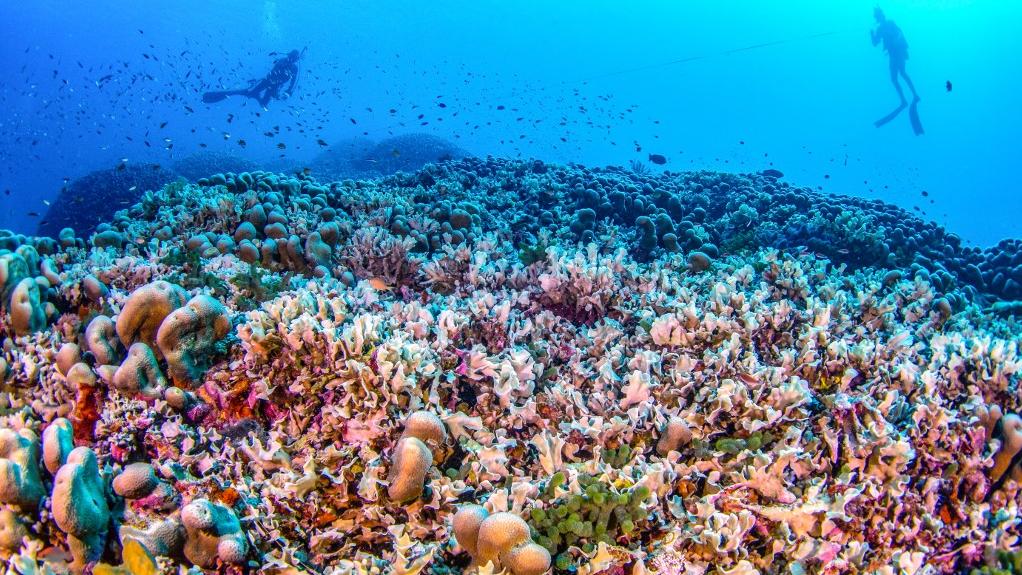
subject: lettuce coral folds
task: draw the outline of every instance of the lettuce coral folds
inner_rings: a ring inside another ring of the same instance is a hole
[[[929,574],[1001,568],[1018,548],[1022,437],[1017,326],[1001,257],[962,246],[950,234],[883,204],[814,194],[765,176],[698,173],[653,175],[526,162],[468,159],[375,180],[320,183],[308,177],[249,172],[167,184],[83,239],[66,229],[56,239],[0,234],[0,376],[0,552],[9,574],[198,572],[294,574],[576,573],[580,575],[827,573]]]

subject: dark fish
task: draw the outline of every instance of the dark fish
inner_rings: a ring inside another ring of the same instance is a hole
[[[277,147],[282,150],[286,149],[286,144],[282,142],[281,142],[277,144]]]
[[[784,175],[781,171],[774,169],[767,169],[760,172],[763,176],[772,178],[777,179],[784,177]]]
[[[160,129],[166,128],[164,127],[169,123],[165,121],[163,122],[161,122],[161,124],[159,126]]]
[[[648,160],[653,163],[659,165],[663,165],[667,163],[667,159],[664,155],[658,154],[648,154]]]
[[[952,84],[953,83],[949,80],[947,80],[946,83],[946,90],[947,92],[951,92],[953,87]]]
[[[328,146],[328,143],[322,139],[318,139],[317,142],[318,145],[324,147]]]
[[[29,211],[31,212],[27,212],[27,216],[33,217],[37,217],[40,215],[39,213],[34,211]]]
[[[244,148],[247,144],[247,142],[243,139],[239,139],[237,142],[240,147]]]

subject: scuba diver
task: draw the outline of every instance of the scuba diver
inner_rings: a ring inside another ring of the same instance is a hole
[[[299,76],[299,62],[305,51],[292,50],[286,56],[275,61],[273,67],[264,79],[251,81],[249,87],[245,89],[205,92],[202,98],[204,103],[215,103],[223,100],[230,96],[239,95],[256,99],[264,109],[271,99],[285,99],[292,94]],[[287,84],[286,89],[281,90]]]
[[[899,75],[903,78],[912,92],[914,101],[918,101],[919,97],[910,78],[906,72],[905,65],[908,58],[908,46],[902,31],[893,21],[886,18],[881,8],[877,7],[874,10],[874,17],[877,23],[877,28],[871,31],[872,45],[876,46],[882,42],[884,49],[888,54],[891,80],[903,105],[907,103],[901,86],[898,79]]]
[[[899,76],[904,79],[913,96],[910,108],[910,118],[913,129],[917,135],[923,134],[923,129],[918,116],[917,105],[920,99],[912,81],[906,70],[906,62],[909,58],[907,42],[900,28],[891,20],[887,19],[882,9],[878,5],[874,10],[874,18],[877,24],[876,28],[871,31],[871,38],[873,46],[877,46],[882,42],[889,59],[890,79],[900,99],[900,105],[888,115],[876,121],[875,125],[879,127],[891,121],[905,109],[909,104],[906,99],[901,85],[899,81]]]

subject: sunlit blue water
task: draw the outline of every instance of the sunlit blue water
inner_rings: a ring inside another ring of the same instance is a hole
[[[523,156],[593,165],[622,164],[656,153],[667,157],[666,169],[783,170],[788,180],[833,192],[881,198],[923,213],[974,243],[985,245],[1022,233],[1017,172],[1022,158],[1019,62],[1022,51],[1022,2],[897,1],[882,6],[903,30],[911,51],[907,69],[919,89],[924,136],[914,136],[906,113],[878,130],[872,123],[897,105],[884,53],[869,42],[874,2],[346,2],[306,1],[46,2],[0,4],[0,191],[0,226],[31,232],[64,181],[123,161],[167,164],[200,150],[228,151],[270,167],[292,167],[309,161],[329,143],[360,135],[377,141],[393,134],[426,132],[452,140],[476,155]],[[266,73],[276,52],[307,48],[295,96],[261,110],[253,101],[236,98],[208,107],[199,99],[203,90],[241,85]]]

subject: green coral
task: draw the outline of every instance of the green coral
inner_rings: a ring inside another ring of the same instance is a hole
[[[528,266],[534,263],[545,260],[547,257],[549,246],[547,242],[543,240],[539,240],[534,244],[527,244],[523,243],[519,244],[519,248],[518,255],[520,260],[523,265]]]
[[[251,264],[246,272],[236,274],[230,279],[230,283],[240,292],[239,307],[243,310],[255,309],[261,303],[273,299],[282,291],[286,289],[289,283],[287,273],[283,276],[277,275],[256,264]]]
[[[555,566],[562,571],[571,565],[571,559],[564,551],[571,546],[578,546],[588,553],[592,552],[600,542],[611,544],[620,537],[633,534],[650,518],[643,506],[650,493],[648,487],[642,486],[621,490],[591,475],[583,474],[577,478],[583,493],[557,493],[567,481],[564,473],[557,473],[550,478],[543,490],[539,501],[546,506],[531,508],[529,517],[534,541],[548,550],[555,558]],[[619,460],[629,452],[622,450],[612,456]]]
[[[619,469],[625,466],[631,460],[634,453],[631,447],[627,444],[622,444],[617,448],[607,448],[602,451],[601,457],[603,461],[612,467]]]
[[[746,450],[757,451],[764,447],[769,445],[775,441],[774,436],[768,432],[758,431],[745,438],[726,437],[718,438],[714,443],[714,450],[732,455],[736,455]]]
[[[1002,550],[997,552],[996,560],[993,565],[985,565],[979,568],[975,568],[971,570],[970,575],[1022,575],[1022,551],[1006,551]]]
[[[201,256],[197,252],[175,248],[166,256],[161,259],[161,263],[173,269],[182,270],[168,275],[165,279],[181,286],[189,290],[195,288],[204,288],[209,290],[211,294],[218,298],[223,299],[229,295],[228,285],[223,279],[214,273],[206,271],[203,265]]]

